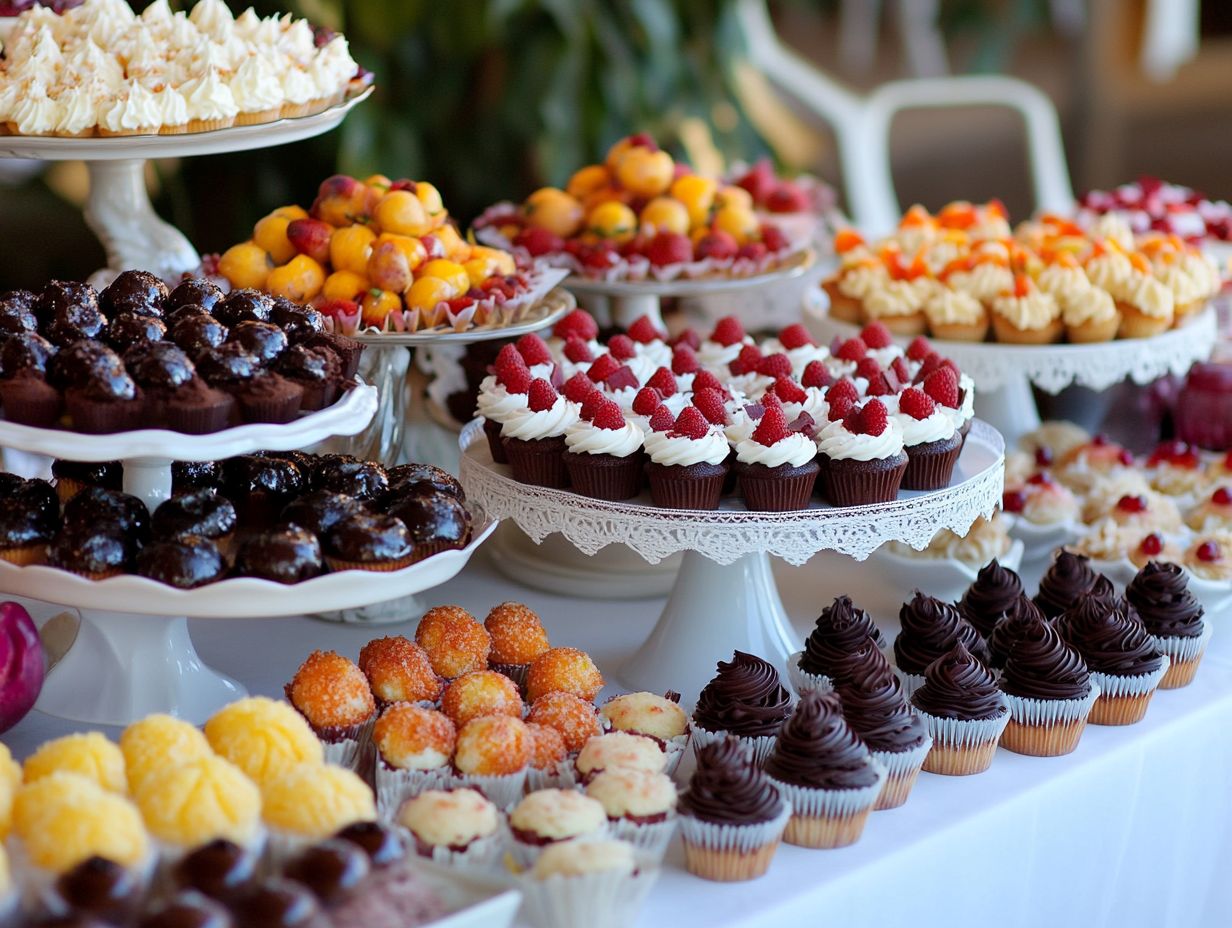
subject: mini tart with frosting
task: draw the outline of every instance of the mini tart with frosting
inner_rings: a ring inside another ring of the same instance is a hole
[[[822,286],[828,296],[830,305],[829,312],[832,318],[856,324],[862,324],[865,318],[864,301],[869,294],[890,280],[886,266],[871,253],[858,233],[851,230],[842,230],[835,237],[835,248],[840,256],[840,267],[837,273],[823,282]]]
[[[873,289],[863,300],[863,307],[866,320],[880,322],[895,335],[910,337],[925,334],[928,329],[928,319],[923,307],[936,282],[923,276],[912,279],[902,279],[895,277],[892,272],[891,277]]]
[[[896,420],[889,416],[886,406],[878,399],[870,399],[861,407],[852,407],[846,416],[830,422],[817,436],[817,447],[823,468],[821,482],[826,499],[834,506],[852,506],[892,501],[896,499],[908,462],[901,428]]]
[[[1149,471],[1152,488],[1170,496],[1183,496],[1197,492],[1206,482],[1197,448],[1181,441],[1166,441],[1159,444],[1147,458],[1145,464]]]
[[[1069,489],[1052,478],[1047,471],[1038,471],[1016,488],[1007,488],[1003,494],[1003,510],[1007,513],[1021,517],[1034,524],[1043,525],[1054,525],[1077,519],[1080,513],[1078,500]]]
[[[1061,310],[1054,296],[1041,290],[1030,277],[1021,274],[1014,277],[1014,287],[998,294],[991,302],[992,321],[997,340],[1004,343],[1021,344],[1048,344],[1058,341],[1064,332]]]
[[[493,838],[499,832],[500,816],[496,806],[475,789],[464,788],[452,790],[428,790],[404,802],[397,812],[397,823],[408,830],[414,838],[417,851],[421,856],[432,857],[436,848],[442,848],[455,853],[465,853],[477,843]]]
[[[1186,515],[1186,524],[1195,531],[1217,530],[1222,531],[1232,531],[1232,482],[1215,488],[1208,497],[1190,509]]]
[[[1193,541],[1185,553],[1183,562],[1185,567],[1196,577],[1202,580],[1221,582],[1232,580],[1232,532],[1227,531],[1200,535]]]
[[[988,310],[981,301],[968,292],[945,286],[940,286],[933,289],[923,304],[923,308],[931,336],[935,339],[969,342],[983,342],[988,336],[990,321]]]
[[[665,407],[651,415],[651,430],[645,435],[644,444],[649,462],[647,468],[652,499],[657,506],[674,509],[711,510],[718,507],[727,475],[730,448],[727,437],[720,426],[712,424],[696,406],[688,406],[673,419]]]
[[[1130,561],[1140,570],[1152,561],[1181,563],[1184,555],[1183,549],[1173,540],[1157,532],[1151,532],[1137,539],[1133,539],[1127,553]]]
[[[1074,343],[1090,343],[1106,341],[1116,337],[1121,321],[1121,315],[1109,293],[1100,287],[1093,286],[1079,262],[1070,251],[1060,251],[1055,254],[1051,262],[1040,272],[1037,282],[1041,290],[1052,295],[1060,307],[1067,340]]]

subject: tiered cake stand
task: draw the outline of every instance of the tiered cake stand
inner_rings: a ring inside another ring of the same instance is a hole
[[[342,102],[313,115],[206,132],[170,135],[142,135],[87,139],[25,136],[0,136],[0,157],[50,161],[85,160],[90,174],[90,191],[85,207],[85,219],[106,249],[109,270],[146,269],[168,280],[199,266],[201,260],[184,235],[155,215],[145,184],[146,160],[227,153],[278,146],[320,135],[337,127],[351,109],[371,94],[371,86]]]
[[[124,724],[153,712],[170,712],[198,723],[245,691],[238,683],[203,664],[189,637],[187,618],[246,618],[296,615],[314,611],[350,608],[406,596],[443,583],[458,573],[496,526],[475,506],[475,535],[468,548],[439,554],[393,572],[339,572],[290,586],[252,578],[229,579],[194,590],[180,590],[130,574],[94,581],[47,566],[19,566],[0,561],[0,592],[78,609],[81,619],[75,642],[48,677],[35,708],[52,715],[95,724]],[[200,437],[153,429],[98,437],[0,422],[0,446],[77,461],[122,460],[125,491],[141,498],[151,510],[170,493],[172,460],[215,460],[262,449],[283,450],[299,448],[333,435],[352,435],[364,428],[378,408],[375,388],[360,384],[332,406],[285,425],[247,425]]]
[[[932,340],[938,351],[951,359],[976,383],[976,413],[998,429],[1012,448],[1022,434],[1038,427],[1040,420],[1031,391],[1031,385],[1053,395],[1074,384],[1100,392],[1128,378],[1141,385],[1170,374],[1183,375],[1193,363],[1210,357],[1216,339],[1216,317],[1213,308],[1208,308],[1186,325],[1151,338],[1114,340],[1102,343],[1034,346]],[[828,317],[825,294],[817,288],[806,295],[804,312],[807,323],[819,340],[827,343],[836,335],[847,337],[857,334],[860,327]]]
[[[462,430],[461,478],[469,495],[496,518],[510,518],[535,542],[557,532],[584,554],[591,555],[610,544],[624,544],[651,564],[677,552],[685,552],[675,585],[653,632],[617,673],[623,682],[638,689],[662,691],[670,687],[692,698],[713,674],[716,661],[739,649],[765,656],[784,671],[787,657],[799,648],[801,638],[792,630],[778,593],[769,558],[778,557],[801,566],[820,551],[831,550],[862,560],[886,541],[900,541],[921,550],[942,527],[963,533],[979,515],[990,515],[1002,496],[1004,442],[991,426],[975,420],[949,488],[939,491],[903,494],[893,503],[839,509],[816,504],[807,510],[785,513],[751,513],[734,501],[713,512],[658,509],[649,504],[647,496],[620,503],[593,500],[570,492],[523,485],[513,479],[507,467],[493,463],[479,421]]]

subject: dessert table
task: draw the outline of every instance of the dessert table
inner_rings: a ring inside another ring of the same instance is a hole
[[[709,884],[686,874],[678,842],[669,852],[665,869],[638,923],[649,928],[687,917],[690,924],[738,926],[801,924],[823,916],[832,925],[984,925],[992,918],[1002,926],[1184,925],[1188,928],[1232,924],[1232,898],[1220,880],[1232,867],[1232,738],[1232,662],[1216,643],[1190,688],[1157,693],[1145,721],[1129,728],[1088,727],[1076,754],[1057,759],[1028,758],[1000,750],[990,772],[965,779],[923,774],[905,807],[873,814],[861,842],[844,850],[814,851],[782,845],[767,876],[751,883]],[[586,647],[609,676],[644,639],[662,607],[662,601],[586,602],[515,586],[499,575],[482,550],[461,575],[432,592],[434,602],[457,602],[482,617],[492,605],[506,599],[522,600],[540,613],[554,643]],[[412,632],[412,624],[375,628],[292,618],[189,623],[201,657],[259,694],[278,695],[309,649],[334,648],[352,656],[373,636]],[[785,609],[801,638],[822,606],[839,592],[832,573],[775,565]],[[3,738],[17,756],[27,755],[39,743],[80,726],[34,712]],[[59,609],[42,605],[35,614],[45,618]]]

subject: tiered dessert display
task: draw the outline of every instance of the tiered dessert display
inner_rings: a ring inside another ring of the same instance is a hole
[[[1011,229],[1000,206],[954,203],[933,216],[913,206],[894,235],[870,246],[854,231],[839,235],[840,268],[806,301],[805,312],[814,330],[826,338],[850,336],[865,322],[878,319],[902,338],[929,333],[972,379],[980,392],[981,414],[1012,440],[1040,424],[1030,386],[1054,393],[1074,384],[1101,391],[1129,377],[1139,384],[1187,370],[1192,363],[1211,356],[1217,321],[1207,303],[1223,286],[1217,267],[1200,251],[1177,237],[1158,233],[1137,237],[1113,215],[1088,234],[1068,220],[1050,216]]]
[[[964,534],[978,516],[989,516],[1001,496],[1004,445],[993,428],[969,418],[971,391],[962,392],[953,366],[920,342],[910,356],[893,347],[884,328],[872,326],[833,356],[795,325],[759,349],[730,316],[705,341],[688,332],[670,344],[646,317],[602,347],[595,340],[594,321],[579,313],[551,348],[533,338],[505,348],[480,393],[481,418],[463,429],[461,476],[469,494],[496,516],[513,520],[534,541],[558,532],[586,555],[620,542],[652,564],[676,552],[686,552],[671,597],[652,636],[619,673],[623,681],[642,689],[699,689],[717,658],[738,649],[764,654],[782,669],[793,640],[770,568],[770,555],[799,565],[824,549],[862,559],[888,540],[923,548],[942,527]],[[563,366],[563,396],[542,377]],[[741,490],[723,490],[730,474]]]
[[[221,0],[201,0],[187,16],[157,2],[138,17],[123,0],[89,0],[62,15],[38,6],[20,15],[4,40],[5,62],[0,74],[0,117],[7,125],[7,134],[0,135],[0,155],[21,159],[86,161],[92,179],[84,217],[106,247],[109,269],[142,268],[169,279],[199,266],[200,258],[185,237],[155,215],[144,183],[146,160],[233,152],[283,145],[335,129],[351,109],[371,93],[370,82],[349,55],[345,37],[316,32],[303,20],[258,17],[250,11],[236,19]],[[94,40],[105,36],[106,49]]]
[[[4,338],[0,446],[74,462],[120,462],[129,503],[150,514],[172,493],[172,462],[214,461],[259,450],[287,451],[364,429],[377,407],[376,389],[352,379],[363,346],[322,331],[319,313],[250,291],[234,291],[226,297],[207,280],[190,278],[170,292],[153,274],[127,271],[97,297],[88,285],[53,282],[39,295],[6,294],[3,316],[18,330]],[[37,706],[45,712],[85,721],[119,723],[151,711],[169,711],[198,720],[240,692],[238,685],[200,663],[188,634],[186,616],[218,618],[286,615],[359,606],[400,597],[434,586],[455,575],[495,526],[476,511],[468,544],[418,559],[400,549],[395,562],[339,566],[332,573],[267,579],[248,576],[184,588],[146,576],[113,576],[120,561],[104,557],[135,526],[119,527],[120,537],[90,535],[66,541],[62,568],[43,565],[48,537],[22,535],[25,525],[6,538],[0,586],[6,592],[80,609],[82,620],[75,643],[49,677]],[[287,490],[263,478],[243,495],[249,507]],[[357,584],[350,566],[374,571]],[[107,344],[126,348],[122,359]],[[369,559],[341,554],[342,561]]]

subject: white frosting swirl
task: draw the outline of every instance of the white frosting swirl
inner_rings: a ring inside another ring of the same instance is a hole
[[[1144,275],[1135,275],[1134,280],[1124,288],[1121,299],[1135,307],[1145,315],[1157,318],[1170,318],[1174,312],[1174,298],[1171,290],[1157,279]]]
[[[1003,291],[1012,289],[1014,284],[1013,274],[1008,267],[988,260],[977,264],[969,271],[958,271],[949,275],[947,282],[951,288],[963,291],[985,303],[989,303]]]
[[[1108,321],[1115,317],[1117,310],[1112,296],[1105,290],[1089,286],[1087,289],[1063,298],[1063,322],[1069,326],[1075,326],[1090,322]]]
[[[986,319],[985,311],[981,302],[969,293],[962,290],[947,288],[938,288],[922,306],[931,324],[976,324]]]
[[[558,395],[552,406],[546,410],[535,411],[525,407],[512,414],[502,423],[500,434],[504,437],[528,441],[563,436],[567,428],[578,421],[579,413],[577,405]]]
[[[635,453],[641,448],[644,436],[641,428],[635,423],[627,421],[618,429],[608,429],[600,428],[585,420],[580,420],[566,428],[565,435],[566,445],[569,451],[580,454],[607,454],[619,457],[627,457]]]
[[[700,463],[716,465],[723,463],[729,454],[729,443],[723,432],[711,428],[706,435],[699,439],[662,432],[649,432],[645,437],[645,448],[650,458],[654,463],[667,466],[688,466]]]
[[[1010,293],[1002,294],[992,301],[992,311],[1005,318],[1017,329],[1024,331],[1046,328],[1060,317],[1060,310],[1055,297],[1032,287],[1025,295],[1019,296]]]
[[[901,429],[903,443],[907,448],[931,442],[949,439],[955,434],[956,430],[952,416],[942,407],[938,407],[933,413],[922,419],[916,419],[909,415],[900,412],[895,415],[895,420]]]
[[[888,272],[882,265],[862,264],[844,270],[838,278],[837,287],[840,293],[853,299],[863,300],[875,290],[883,286],[890,281]]]
[[[889,459],[901,454],[904,448],[903,433],[897,421],[891,417],[886,428],[880,435],[856,434],[848,430],[841,420],[830,423],[817,437],[817,450],[829,459],[866,461]]]
[[[747,464],[760,464],[770,468],[786,465],[793,467],[801,467],[816,458],[817,449],[813,441],[807,436],[798,432],[791,432],[770,446],[763,445],[751,437],[738,443],[735,448],[738,461]]]
[[[253,55],[246,59],[232,77],[229,86],[239,111],[245,113],[253,113],[280,108],[282,100],[281,86],[272,63],[262,55]]]
[[[726,372],[727,366],[737,358],[744,346],[754,344],[753,340],[746,336],[742,341],[731,345],[724,345],[708,340],[702,342],[697,352],[698,361],[703,367],[716,371]]]
[[[477,400],[477,413],[485,419],[502,424],[515,413],[526,408],[527,394],[510,394],[503,384],[496,383],[494,376],[488,376],[482,384]]]

